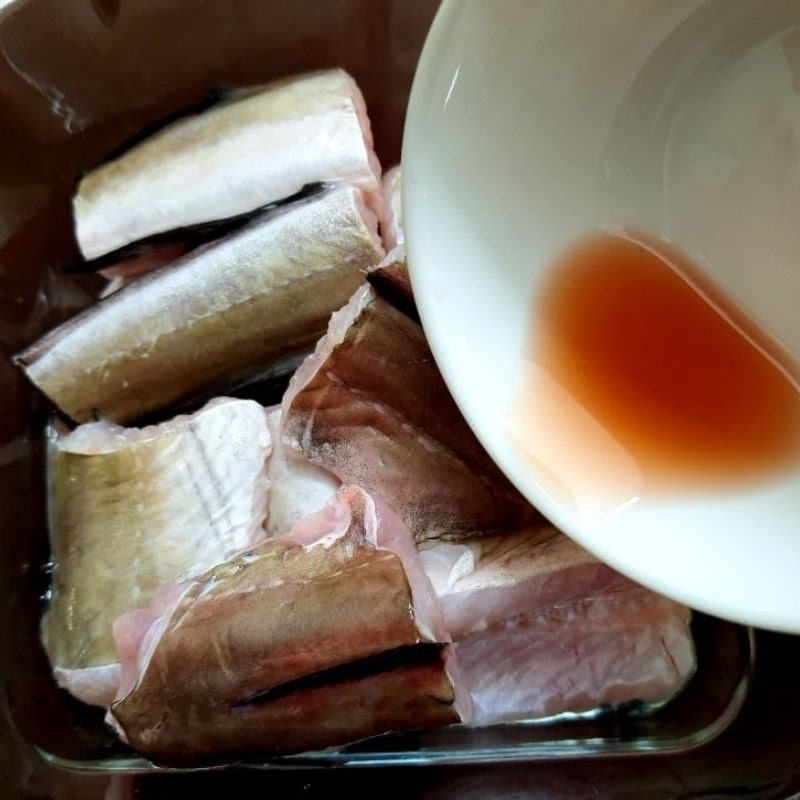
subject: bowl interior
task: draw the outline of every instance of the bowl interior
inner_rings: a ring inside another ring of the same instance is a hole
[[[795,262],[800,236],[795,218],[800,198],[800,115],[796,88],[800,83],[800,6],[781,0],[771,3],[700,0],[670,4],[649,0],[605,0],[576,7],[553,0],[512,0],[499,6],[451,0],[443,5],[424,49],[411,97],[404,143],[404,214],[412,279],[423,323],[439,365],[461,409],[487,449],[521,491],[563,530],[622,572],[652,588],[709,613],[760,626],[800,633],[800,587],[793,570],[800,557],[800,469],[771,481],[729,491],[707,492],[658,500],[632,486],[612,504],[565,503],[544,471],[535,472],[508,433],[508,412],[515,394],[532,301],[555,254],[575,237],[599,226],[627,226],[659,236],[681,250],[795,360],[800,352],[800,271]]]

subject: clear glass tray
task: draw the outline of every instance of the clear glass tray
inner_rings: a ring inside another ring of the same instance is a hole
[[[684,752],[703,745],[722,733],[735,719],[749,691],[754,664],[754,638],[751,630],[702,615],[696,615],[693,625],[698,654],[698,668],[682,692],[671,701],[656,709],[635,704],[613,709],[597,709],[584,715],[566,714],[554,718],[475,729],[459,726],[423,732],[380,736],[354,745],[317,752],[269,759],[261,762],[244,762],[243,766],[256,769],[341,766],[352,767],[482,763]],[[45,713],[45,709],[15,704],[14,713],[18,727],[46,761],[58,767],[77,770],[142,773],[162,771],[117,743],[102,723],[102,713],[73,702],[62,693],[57,693],[79,719],[63,713],[58,717]]]
[[[4,117],[14,123],[0,128],[0,167],[10,191],[0,193],[0,384],[3,398],[0,420],[0,686],[0,729],[11,725],[51,764],[68,770],[147,773],[156,769],[123,746],[103,723],[103,711],[83,706],[56,687],[39,640],[39,626],[49,579],[44,472],[41,432],[51,408],[11,363],[10,356],[96,298],[100,282],[91,276],[68,277],[58,267],[76,261],[70,201],[76,177],[146,127],[197,103],[215,86],[256,85],[291,72],[340,64],[355,76],[367,97],[379,158],[387,168],[399,160],[406,100],[418,54],[438,0],[377,0],[373,2],[285,3],[242,0],[240,13],[232,16],[224,4],[177,0],[167,3],[61,3],[57,14],[46,0],[19,0],[0,9]],[[741,708],[751,684],[754,654],[751,630],[699,615],[694,622],[699,668],[682,693],[662,708],[599,709],[589,715],[476,729],[457,727],[421,733],[384,736],[344,748],[247,764],[254,769],[297,767],[474,763],[687,751],[706,743],[729,727]],[[261,402],[277,402],[280,391],[259,393]],[[133,75],[137,91],[117,91],[130,85]]]

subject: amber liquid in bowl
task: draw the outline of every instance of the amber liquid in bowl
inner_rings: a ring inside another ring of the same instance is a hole
[[[597,232],[580,239],[561,256],[536,295],[520,389],[512,414],[512,423],[537,461],[571,489],[601,470],[638,471],[640,488],[653,492],[738,486],[789,472],[800,463],[800,396],[796,364],[685,258],[664,245],[623,233]],[[560,466],[550,468],[549,444],[537,453],[537,442],[553,441],[553,426],[569,432],[567,405],[575,410],[575,435],[558,442],[558,448],[575,451],[572,458],[559,452]],[[592,429],[597,436],[581,436],[579,431]]]

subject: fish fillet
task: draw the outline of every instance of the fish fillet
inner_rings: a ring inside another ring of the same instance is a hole
[[[441,537],[457,537],[478,531],[519,527],[537,514],[506,480],[475,438],[454,403],[436,367],[420,326],[382,299],[368,286],[357,291],[345,308],[333,315],[326,335],[292,379],[283,401],[283,442],[345,482],[361,486],[391,505],[420,541]]]
[[[695,652],[689,628],[690,610],[632,583],[627,589],[586,598],[511,618],[482,631],[457,639],[457,657],[471,691],[474,713],[472,725],[485,725],[518,719],[535,719],[568,711],[579,712],[632,701],[657,702],[672,698],[684,685],[695,669]]]
[[[689,610],[641,587],[611,569],[547,523],[513,533],[477,537],[457,543],[441,543],[421,553],[422,563],[440,602],[444,625],[456,643],[457,656],[474,704],[473,725],[485,725],[517,719],[531,719],[570,711],[577,712],[635,700],[652,702],[668,700],[681,689],[696,667]]]
[[[239,214],[298,193],[305,185],[320,182],[346,182],[360,188],[377,202],[380,186],[380,166],[373,150],[371,130],[362,95],[352,78],[339,68],[282,80],[257,89],[240,92],[206,112],[190,116],[167,127],[113,161],[96,168],[82,180],[73,202],[78,242],[85,258],[92,259],[157,233]]]
[[[380,226],[385,248],[388,251],[404,243],[402,204],[402,166],[397,165],[386,172],[383,178],[381,192],[381,203]]]
[[[128,429],[102,422],[84,425],[71,432],[53,431],[48,448],[48,480],[51,546],[54,565],[52,599],[43,621],[42,637],[59,684],[87,702],[107,705],[113,697],[118,679],[117,654],[111,627],[120,614],[147,604],[159,583],[186,579],[263,540],[268,488],[265,465],[271,442],[264,410],[253,401],[219,398],[195,414],[143,429]]]
[[[186,584],[162,588],[152,609],[124,615],[114,627],[122,658],[122,679],[118,699],[111,708],[112,717],[132,746],[160,765],[216,763],[340,744],[394,729],[427,727],[455,722],[469,715],[469,702],[449,674],[447,648],[429,636],[435,625],[417,603],[423,593],[433,594],[430,584],[413,586],[423,573],[408,576],[403,561],[414,549],[410,532],[405,528],[406,546],[397,542],[403,530],[390,530],[368,494],[353,487],[343,487],[327,507],[302,521],[283,537],[277,537]]]
[[[325,329],[331,312],[342,305],[363,279],[363,272],[384,256],[375,232],[374,215],[363,205],[359,191],[343,186],[265,214],[246,227],[163,268],[143,276],[43,337],[17,358],[31,380],[67,414],[81,423],[100,416],[123,424],[202,392],[220,391],[284,357],[310,346]]]

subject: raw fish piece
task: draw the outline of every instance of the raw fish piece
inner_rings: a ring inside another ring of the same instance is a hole
[[[409,530],[383,518],[368,494],[358,489],[344,486],[329,505],[288,532],[184,585],[162,588],[152,609],[126,614],[114,626],[123,662],[119,699],[112,705],[112,716],[132,746],[160,765],[198,765],[317,748],[351,741],[388,730],[446,724],[469,716],[469,703],[451,677],[446,650],[428,635],[436,626],[417,599],[433,592],[422,571],[407,576],[403,559],[416,552]],[[383,546],[405,551],[401,557]]]
[[[59,684],[86,702],[108,705],[115,693],[118,665],[111,625],[123,613],[147,604],[159,583],[186,579],[263,540],[268,490],[265,464],[271,442],[264,410],[253,401],[219,398],[195,414],[143,429],[127,429],[104,422],[87,424],[71,432],[53,430],[47,450],[51,546],[54,565],[52,598],[43,622],[43,640]]]
[[[440,601],[447,629],[455,639],[522,613],[531,613],[539,609],[629,587],[631,582],[604,564],[548,523],[543,522],[516,532],[479,536],[456,543],[437,544],[421,553],[422,563]]]
[[[368,271],[367,276],[368,280],[375,288],[378,294],[415,321],[420,321],[413,295],[405,258],[405,250],[403,245],[399,245],[390,251],[380,263]]]
[[[200,392],[218,391],[263,371],[265,367],[311,345],[325,329],[331,312],[342,305],[363,279],[363,272],[383,256],[375,231],[374,216],[363,204],[358,190],[342,187],[269,212],[233,234],[197,250],[173,264],[137,278],[134,282],[54,330],[16,358],[33,382],[67,414],[80,422],[99,417],[126,423]]]
[[[267,533],[271,536],[287,533],[300,520],[321,509],[332,499],[341,483],[333,474],[310,461],[294,449],[283,446],[281,435],[281,407],[277,406],[268,410],[267,417],[273,444],[268,464],[270,487],[269,511],[267,519]]]
[[[404,243],[402,204],[402,167],[398,165],[385,172],[382,183],[382,198],[380,224],[382,238],[387,251]]]
[[[630,701],[661,702],[673,697],[684,685],[695,669],[695,652],[689,628],[690,610],[630,582],[628,588],[520,615],[459,639],[456,645],[458,660],[472,694],[474,714],[472,724],[478,725],[548,716],[568,711],[579,712]]]
[[[237,215],[296,194],[306,185],[319,182],[347,182],[362,189],[379,204],[380,166],[373,150],[370,126],[362,96],[353,79],[340,68],[286,79],[255,89],[239,92],[204,113],[192,115],[165,128],[120,157],[95,169],[82,180],[74,200],[77,238],[84,256],[90,260],[153,234]]]
[[[359,485],[386,501],[411,529],[418,541],[519,527],[538,515],[505,479],[475,438],[453,402],[436,367],[420,326],[375,294],[373,288],[363,286],[331,320],[327,334],[292,379],[283,401],[283,441],[318,465],[333,472],[343,482]]]

